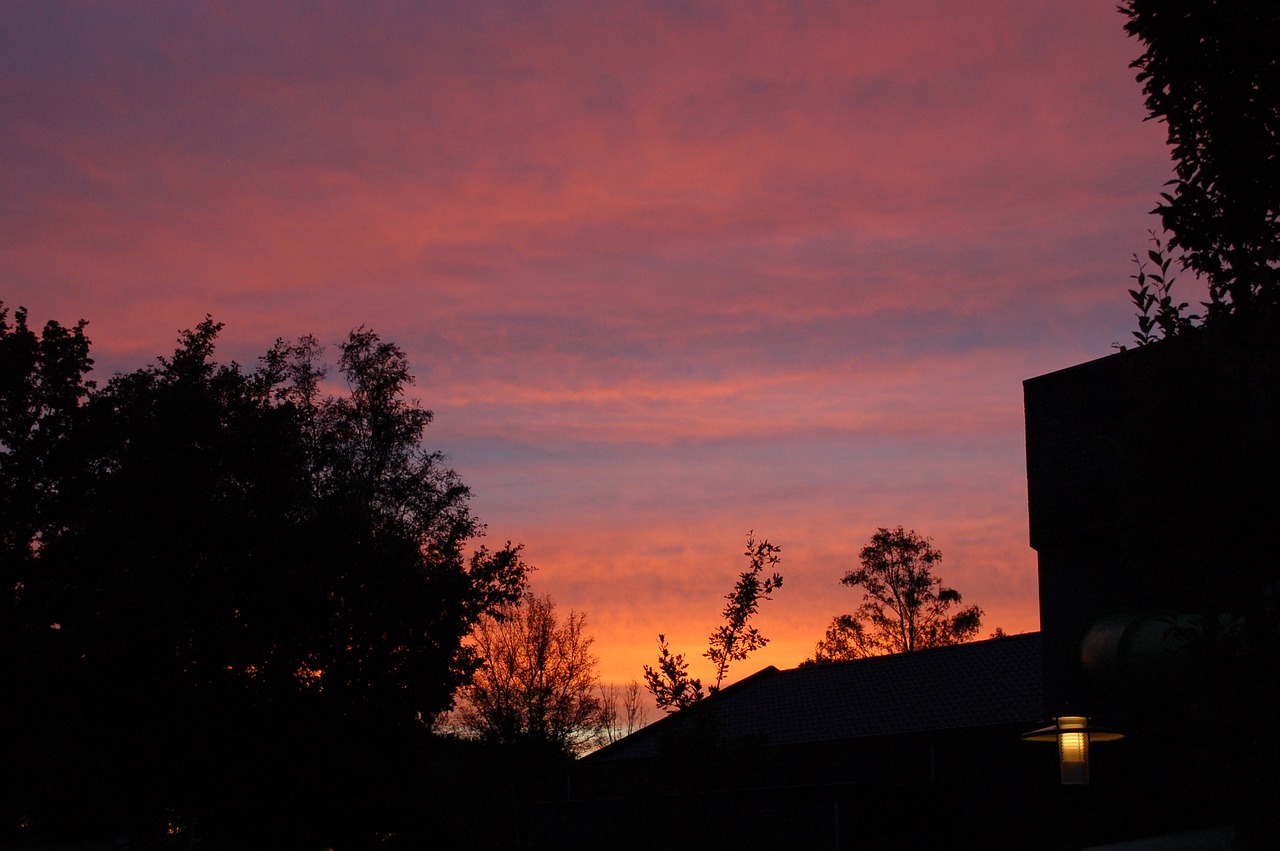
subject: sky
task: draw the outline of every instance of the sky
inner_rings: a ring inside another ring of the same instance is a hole
[[[1140,54],[1112,0],[902,0],[846,2],[535,2],[79,3],[6,1],[0,14],[0,301],[29,308],[32,322],[86,320],[100,379],[150,363],[207,314],[224,323],[218,358],[250,364],[276,340],[309,333],[334,344],[362,324],[405,349],[417,380],[412,394],[437,415],[427,437],[471,487],[491,542],[523,541],[536,592],[550,594],[561,610],[586,611],[605,680],[626,683],[655,661],[660,632],[704,679],[712,669],[701,655],[740,570],[748,531],[781,546],[783,583],[754,621],[771,644],[730,669],[730,679],[803,661],[833,616],[856,609],[861,593],[838,583],[877,527],[905,526],[931,538],[944,557],[936,572],[986,613],[983,632],[1038,629],[1035,553],[1028,545],[1021,381],[1110,353],[1137,326],[1125,290],[1157,219],[1149,214],[1172,170],[1161,124],[1147,120],[1130,61]]]

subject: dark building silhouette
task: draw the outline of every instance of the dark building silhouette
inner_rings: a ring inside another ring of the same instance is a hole
[[[1276,804],[1274,711],[1277,707],[1277,598],[1280,564],[1271,538],[1280,512],[1280,371],[1274,322],[1230,317],[1213,327],[1028,380],[1025,390],[1030,541],[1038,554],[1046,710],[1052,715],[1082,715],[1127,733],[1115,748],[1123,758],[1093,800],[1095,822],[1106,813],[1132,831],[1215,823],[1236,824],[1239,847],[1274,847],[1265,816]]]
[[[1226,613],[1243,616],[1277,580],[1277,557],[1268,553],[1267,542],[1280,512],[1276,497],[1280,430],[1276,348],[1272,340],[1200,333],[1129,351],[1025,381],[1025,392],[1030,540],[1039,557],[1041,624],[1045,642],[1047,699],[1050,707],[1087,714],[1118,711],[1114,690],[1086,678],[1079,657],[1088,631],[1104,619],[1139,619],[1154,615]]]
[[[557,838],[561,847],[591,847],[601,834],[626,823],[620,847],[776,848],[939,847],[955,835],[994,836],[992,847],[1023,847],[1039,826],[1040,791],[1056,783],[1047,754],[1031,751],[1018,736],[1044,719],[1039,635],[1026,634],[905,654],[779,670],[772,666],[728,687],[691,708],[665,718],[579,761],[573,776],[571,799],[558,810],[573,839]],[[662,840],[644,824],[666,824]]]

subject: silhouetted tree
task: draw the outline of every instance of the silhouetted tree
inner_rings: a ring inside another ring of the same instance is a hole
[[[852,615],[844,614],[836,616],[826,630],[822,639],[817,643],[814,656],[805,662],[825,662],[855,659],[878,655],[873,648],[869,646],[865,626]]]
[[[84,379],[93,366],[83,320],[69,329],[52,320],[38,334],[28,327],[26,308],[18,307],[9,323],[9,310],[0,300],[0,568],[5,594],[20,592],[25,579],[24,568],[41,544],[60,531],[58,503],[71,495],[58,485],[75,471],[67,454],[67,443],[81,407],[95,383]]]
[[[709,636],[709,649],[703,655],[715,664],[717,680],[708,690],[713,693],[719,690],[731,662],[744,660],[751,652],[766,645],[768,641],[756,628],[748,625],[748,620],[758,611],[759,603],[782,585],[782,575],[776,572],[769,576],[762,575],[766,567],[772,568],[780,562],[780,548],[765,540],[757,542],[753,533],[748,533],[746,555],[749,560],[749,569],[741,573],[733,589],[725,597],[727,604],[722,613],[725,622]],[[692,705],[703,698],[701,680],[689,677],[687,664],[682,654],[673,654],[668,647],[664,635],[658,637],[660,652],[657,669],[644,665],[646,685],[655,698],[657,705],[669,712]]]
[[[526,595],[518,602],[498,607],[490,614],[482,615],[473,628],[471,641],[480,665],[462,692],[455,715],[456,721],[482,739],[502,744],[532,743],[549,746],[570,755],[585,750],[606,736],[608,721],[598,690],[597,659],[590,651],[594,640],[586,631],[586,614],[570,611],[564,619],[558,618],[551,597]]]
[[[34,613],[31,600],[40,549],[63,533],[65,506],[75,500],[78,487],[71,483],[81,469],[70,450],[70,439],[93,383],[84,379],[92,367],[84,320],[69,328],[49,320],[38,333],[27,325],[28,312],[19,306],[12,314],[0,301],[0,589],[0,686],[7,698],[0,700],[0,729],[4,730],[5,770],[0,776],[0,823],[9,829],[25,818],[38,794],[32,785],[39,775],[21,773],[22,766],[58,764],[60,749],[47,747],[41,732],[48,716],[44,702],[39,700],[51,645],[59,638],[54,624]],[[8,837],[0,831],[0,844]]]
[[[942,585],[942,580],[933,576],[932,570],[942,557],[929,540],[901,527],[894,529],[879,528],[860,553],[860,567],[848,571],[841,580],[843,584],[864,589],[863,603],[854,614],[837,616],[816,648],[814,661],[831,661],[905,652],[960,643],[975,637],[981,627],[982,610],[974,605],[949,614],[951,606],[961,603],[961,594]]]
[[[704,696],[701,680],[690,676],[688,672],[688,665],[682,654],[672,653],[667,644],[664,634],[659,634],[658,639],[660,651],[657,669],[645,665],[643,670],[647,688],[654,696],[657,706],[670,712],[687,707],[701,700]]]
[[[462,643],[479,616],[522,592],[526,569],[515,546],[492,552],[475,544],[483,529],[468,507],[469,491],[438,455],[419,448],[430,414],[404,397],[411,378],[400,350],[359,328],[343,346],[339,366],[351,392],[321,399],[315,341],[277,346],[254,372],[212,359],[220,325],[207,318],[154,366],[115,376],[102,390],[77,391],[71,378],[62,408],[75,411],[54,480],[40,488],[62,496],[40,518],[46,530],[6,536],[6,549],[26,565],[20,593],[12,602],[17,628],[5,632],[5,679],[20,685],[28,711],[24,818],[82,833],[97,829],[144,835],[179,817],[216,823],[227,836],[285,847],[357,842],[388,821],[395,782],[387,767],[426,731],[476,664]],[[52,337],[55,349],[72,351],[61,374],[83,373],[88,351],[80,330]],[[1,345],[2,371],[21,370],[22,359]]]
[[[624,686],[610,685],[601,687],[601,699],[605,708],[607,724],[607,737],[609,742],[615,741],[633,733],[647,724],[647,714],[644,704],[643,689],[639,681],[633,679]]]
[[[709,639],[709,650],[704,654],[716,667],[716,683],[709,688],[711,692],[718,691],[732,661],[742,661],[752,652],[765,646],[769,641],[747,622],[757,611],[761,599],[770,599],[770,594],[783,583],[782,575],[776,572],[769,576],[762,576],[764,569],[776,566],[780,561],[780,547],[771,544],[766,540],[757,542],[749,532],[745,554],[749,560],[749,569],[741,573],[732,591],[726,595],[727,604],[722,613],[725,622],[712,633]]]
[[[1280,5],[1271,0],[1124,0],[1119,9],[1128,18],[1124,29],[1142,42],[1146,51],[1134,62],[1150,114],[1167,125],[1176,174],[1156,211],[1170,235],[1169,248],[1181,251],[1185,267],[1206,278],[1210,290],[1209,319],[1260,303],[1275,306],[1280,298],[1280,74],[1275,48],[1280,41]]]

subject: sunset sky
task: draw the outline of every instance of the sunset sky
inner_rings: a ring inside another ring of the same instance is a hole
[[[362,323],[408,351],[422,403],[437,414],[428,436],[470,485],[493,542],[524,541],[536,591],[587,614],[607,680],[639,678],[661,632],[707,676],[706,641],[739,570],[748,530],[782,546],[784,583],[756,623],[773,642],[730,675],[803,661],[833,615],[854,610],[861,595],[837,583],[877,527],[903,525],[931,537],[944,555],[939,574],[987,613],[984,632],[1037,630],[1035,555],[1028,545],[1021,380],[1107,354],[1136,327],[1125,291],[1171,166],[1162,126],[1145,117],[1116,0],[888,0],[884,2],[586,2],[66,3],[6,2],[0,16],[0,300],[29,308],[32,321],[87,319],[100,379],[147,364],[208,313],[226,324],[218,357],[250,364],[278,338],[311,333],[331,343]]]

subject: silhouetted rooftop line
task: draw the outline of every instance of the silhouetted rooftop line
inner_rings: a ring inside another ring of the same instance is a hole
[[[716,709],[724,738],[754,738],[773,746],[1041,721],[1044,716],[1039,632],[915,652],[787,669],[765,668],[707,698],[706,708]],[[662,734],[687,720],[684,712],[666,717],[588,757],[594,760],[642,758],[657,755]]]

